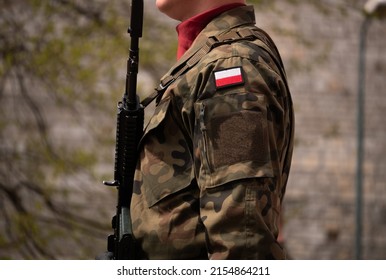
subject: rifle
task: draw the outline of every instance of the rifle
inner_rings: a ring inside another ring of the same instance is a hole
[[[143,133],[144,109],[140,103],[137,93],[137,79],[139,59],[139,40],[142,36],[143,14],[143,0],[131,0],[131,15],[130,26],[128,30],[131,40],[129,55],[127,62],[127,68],[125,90],[122,101],[118,102],[117,109],[116,143],[115,152],[114,177],[114,181],[104,181],[103,183],[108,186],[113,186],[117,188],[118,194],[116,213],[112,220],[112,226],[114,233],[107,238],[107,252],[102,259],[136,259],[135,241],[132,233],[132,229],[130,213],[130,206],[133,188],[134,174],[137,162],[138,155],[138,144]]]

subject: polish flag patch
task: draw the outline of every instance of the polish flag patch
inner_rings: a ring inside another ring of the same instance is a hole
[[[235,67],[237,68],[233,68],[221,70],[214,72],[215,82],[217,88],[221,88],[231,86],[242,84],[244,83],[244,79],[243,79],[241,67]]]

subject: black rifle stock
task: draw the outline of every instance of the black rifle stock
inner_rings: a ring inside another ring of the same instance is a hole
[[[131,17],[129,30],[131,41],[129,55],[127,63],[127,68],[125,92],[122,100],[118,104],[116,135],[115,160],[114,173],[114,180],[110,182],[104,182],[105,185],[117,187],[118,194],[116,214],[112,220],[112,226],[114,230],[114,234],[108,237],[108,258],[117,259],[133,259],[137,258],[135,243],[132,232],[130,213],[130,205],[133,188],[134,174],[137,162],[138,146],[143,130],[144,110],[139,101],[137,93],[137,79],[139,59],[139,40],[142,36],[143,14],[143,0],[131,0]]]

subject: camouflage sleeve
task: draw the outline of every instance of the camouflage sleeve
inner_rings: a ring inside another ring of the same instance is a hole
[[[280,200],[278,195],[274,192],[274,182],[273,178],[255,178],[253,179],[246,179],[225,184],[221,189],[205,189],[201,195],[201,217],[207,231],[207,246],[210,259],[285,259],[285,253],[276,240],[278,230],[277,225],[279,217]]]
[[[274,65],[267,55],[262,53],[261,57],[257,56],[255,60],[238,57],[231,57],[219,60],[209,67],[210,73],[202,74],[207,77],[205,86],[201,86],[201,93],[194,106],[195,120],[193,146],[194,144],[196,177],[201,193],[201,217],[206,228],[210,257],[214,259],[283,258],[284,253],[276,240],[278,232],[277,225],[279,219],[281,198],[284,192],[283,159],[288,141],[285,135],[289,122],[286,111],[288,107],[285,103],[286,90],[282,79]],[[230,69],[240,69],[241,79],[222,81],[222,84],[218,83],[216,73]]]

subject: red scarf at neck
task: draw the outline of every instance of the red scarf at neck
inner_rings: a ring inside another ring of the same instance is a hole
[[[178,40],[177,59],[179,59],[190,47],[197,36],[205,27],[210,21],[222,13],[226,11],[234,8],[240,6],[245,6],[245,4],[237,3],[230,4],[224,5],[197,15],[181,23],[177,26]]]

